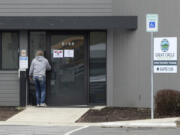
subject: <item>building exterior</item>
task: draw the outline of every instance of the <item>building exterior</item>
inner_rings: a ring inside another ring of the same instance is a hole
[[[105,104],[108,106],[133,107],[150,107],[150,34],[146,33],[145,24],[145,17],[147,13],[158,13],[160,18],[160,30],[154,36],[172,36],[179,37],[179,31],[178,29],[180,17],[178,14],[180,2],[177,0],[170,2],[166,0],[99,0],[27,0],[0,0],[0,49],[1,53],[0,66],[0,106],[18,106],[25,102],[30,105],[33,101],[33,86],[32,82],[28,81],[27,76],[24,81],[21,75],[23,75],[18,73],[20,57],[23,51],[28,57],[29,61],[29,65],[35,53],[38,49],[42,49],[52,65],[52,71],[47,73],[47,104],[51,106],[72,105]],[[178,82],[180,81],[179,74],[156,74],[154,78],[155,86],[154,91],[165,88],[180,89]]]

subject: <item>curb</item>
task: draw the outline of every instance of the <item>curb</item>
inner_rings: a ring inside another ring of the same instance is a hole
[[[134,122],[136,123],[105,123],[101,125],[101,127],[106,128],[177,128],[177,124],[175,122],[163,123],[159,123],[161,122],[157,123],[152,123],[146,122],[148,123],[144,122],[136,122],[138,123]],[[180,120],[179,123],[180,125]]]
[[[180,127],[180,120],[179,118],[176,122],[176,126],[179,127]]]

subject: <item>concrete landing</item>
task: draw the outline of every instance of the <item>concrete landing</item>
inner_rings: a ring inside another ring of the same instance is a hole
[[[87,107],[69,107],[51,108],[35,107],[29,106],[31,107],[28,107],[23,111],[12,117],[6,121],[7,124],[30,125],[75,125],[75,121],[79,119],[82,115],[88,111],[90,109]]]

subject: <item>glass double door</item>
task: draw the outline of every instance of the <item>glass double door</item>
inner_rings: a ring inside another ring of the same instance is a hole
[[[52,68],[51,72],[48,73],[47,82],[47,104],[51,106],[72,105],[83,105],[87,104],[87,87],[86,89],[87,83],[87,66],[86,62],[87,54],[87,41],[86,34],[80,33],[50,33],[48,37],[49,37],[49,46],[47,50],[48,56],[48,58],[51,64]]]

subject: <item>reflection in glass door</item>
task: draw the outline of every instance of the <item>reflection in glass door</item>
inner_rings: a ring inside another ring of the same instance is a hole
[[[48,90],[47,99],[48,105],[54,106],[65,105],[80,105],[87,104],[87,91],[85,87],[85,81],[86,83],[85,76],[85,42],[85,36],[83,35],[71,34],[52,34],[50,37],[51,53],[50,51],[51,55],[50,57],[51,61],[52,69],[50,77],[50,89]]]

